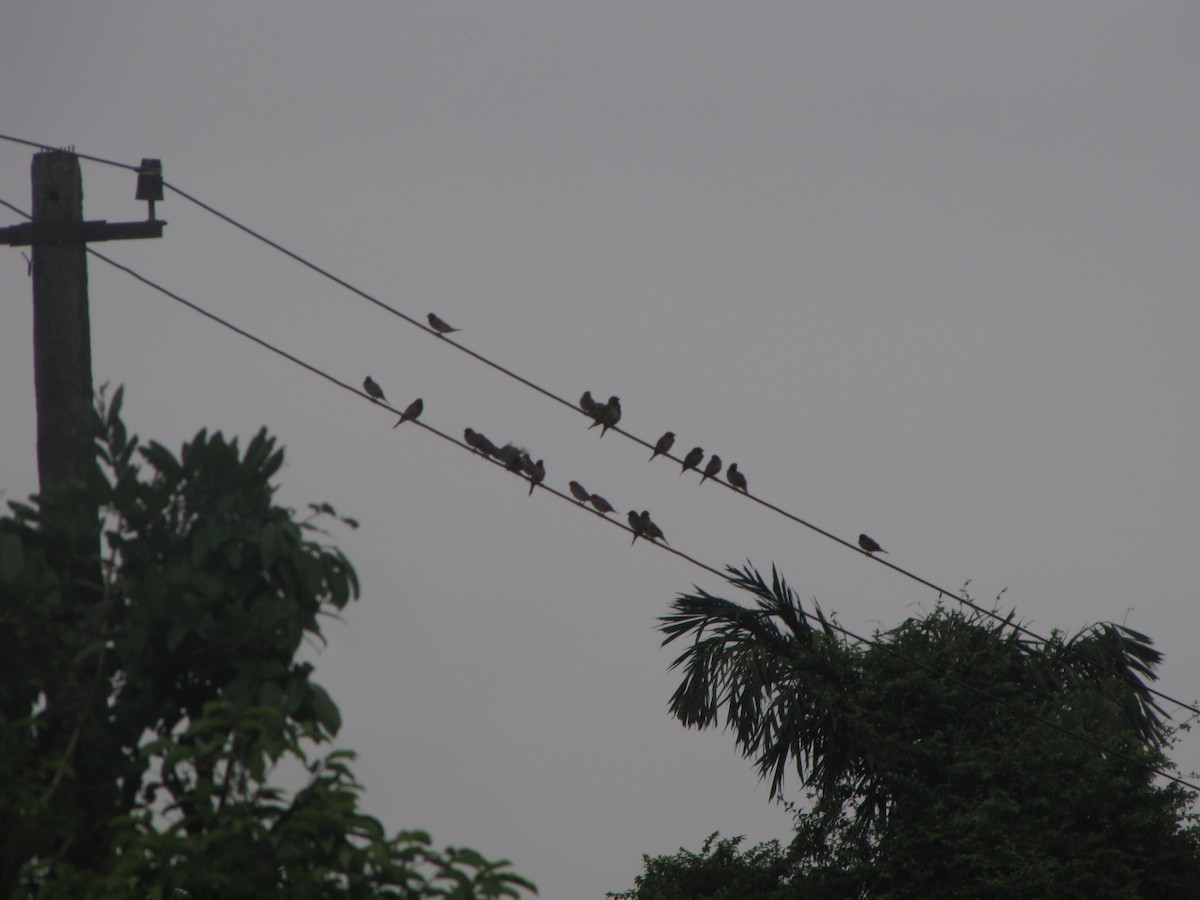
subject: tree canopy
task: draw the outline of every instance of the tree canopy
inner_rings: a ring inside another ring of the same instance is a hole
[[[646,870],[626,897],[639,900],[734,896],[714,871],[747,883],[749,869],[763,885],[738,896],[826,898],[1186,898],[1200,892],[1200,837],[1191,808],[1195,796],[1176,783],[1158,784],[1154,770],[1172,767],[1164,752],[1173,735],[1146,685],[1161,657],[1147,636],[1106,622],[1082,630],[1069,640],[1057,635],[1040,642],[982,614],[936,609],[862,642],[848,640],[817,606],[806,612],[785,580],[773,569],[770,583],[748,565],[729,569],[729,584],[755,599],[748,607],[700,590],[679,596],[660,625],[667,643],[691,641],[674,662],[685,674],[671,701],[671,713],[687,727],[725,725],[779,798],[788,772],[795,770],[812,803],[796,816],[796,832],[785,855],[772,843],[738,854],[736,841],[710,839],[701,852],[646,858]],[[709,887],[691,894],[676,891],[706,873]]]
[[[119,390],[96,416],[96,460],[85,482],[56,486],[0,518],[0,818],[0,896],[49,898],[242,897],[430,897],[477,898],[515,897],[533,885],[470,849],[435,849],[428,834],[414,830],[388,836],[381,822],[360,812],[349,750],[326,750],[341,725],[337,705],[295,655],[305,641],[321,641],[320,618],[344,609],[360,588],[346,556],[325,541],[324,523],[355,524],[324,504],[313,504],[303,518],[275,503],[273,479],[285,457],[273,438],[262,430],[241,450],[238,441],[201,431],[174,456],[165,446],[126,434]],[[304,787],[289,793],[268,782],[275,765],[290,758],[308,771]]]

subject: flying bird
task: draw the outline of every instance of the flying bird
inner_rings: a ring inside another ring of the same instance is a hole
[[[736,463],[731,463],[726,474],[726,478],[730,485],[748,494],[748,489],[746,477],[738,469]]]
[[[716,477],[720,473],[722,466],[722,461],[718,455],[713,454],[704,469],[700,483],[702,484],[708,478]]]
[[[590,503],[595,509],[603,515],[613,512],[615,508],[604,498],[597,494],[590,495]]]
[[[639,518],[643,534],[653,542],[656,539],[661,539],[664,543],[668,543],[661,529],[652,520],[648,511],[643,509]]]
[[[630,510],[627,515],[627,519],[634,535],[630,545],[634,544],[639,536],[645,536],[645,533],[642,521],[636,510]]]
[[[363,382],[363,387],[365,391],[371,399],[377,401],[382,399],[385,402],[387,402],[383,391],[379,385],[368,375]]]
[[[694,447],[685,457],[682,464],[681,475],[689,469],[695,469],[703,458],[704,452],[701,447]]]
[[[533,466],[529,476],[530,484],[529,495],[531,496],[535,487],[543,481],[545,477],[545,469],[543,460],[539,459]]]
[[[421,414],[423,410],[423,399],[417,398],[405,408],[399,420],[392,426],[395,428],[407,421],[417,419]]]
[[[451,326],[433,313],[429,313],[427,317],[430,326],[441,335],[461,331],[462,329],[456,328]]]
[[[884,553],[888,552],[883,549],[879,543],[864,533],[859,535],[858,543],[861,548],[869,554],[873,554],[877,552]]]
[[[651,461],[658,455],[668,453],[675,441],[675,434],[669,430],[661,436],[656,443],[651,457],[649,461]]]

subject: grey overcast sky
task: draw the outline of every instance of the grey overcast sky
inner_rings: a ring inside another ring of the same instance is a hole
[[[161,2],[13,0],[0,9],[0,131],[129,162],[160,156],[169,180],[419,319],[432,310],[463,329],[460,341],[572,400],[584,390],[622,397],[625,428],[653,441],[665,429],[741,465],[754,492],[850,540],[865,530],[921,576],[1012,608],[1042,634],[1111,619],[1150,633],[1166,656],[1159,687],[1192,703],[1200,692],[1196,640],[1200,526],[1199,452],[1200,5],[1189,2],[632,3]],[[787,840],[790,822],[725,733],[685,731],[667,715],[675,648],[660,649],[655,623],[676,593],[717,580],[519,481],[416,428],[391,429],[393,418],[94,261],[90,270],[95,383],[125,384],[130,427],[174,447],[203,427],[248,437],[265,423],[288,447],[280,498],[293,506],[326,499],[363,526],[334,536],[358,567],[365,594],[313,658],[345,716],[339,744],[358,750],[365,805],[392,829],[423,827],[436,839],[508,858],[550,898],[596,897],[631,885],[642,855],[697,847],[710,831]],[[625,508],[649,508],[674,546],[709,563],[777,563],[796,588],[858,632],[888,627],[935,604],[937,595],[722,488],[697,483],[618,435],[599,439],[584,420],[301,268],[173,195],[166,198],[166,238],[97,248],[354,385],[370,372],[398,406],[422,395],[428,424],[458,435],[466,425],[529,446],[559,490],[574,478]],[[18,251],[0,251],[0,487],[17,499],[36,489],[29,280]],[[143,217],[130,172],[84,163],[86,216],[114,221]],[[0,198],[28,206],[30,148],[0,143]],[[1200,768],[1200,739],[1190,734],[1175,751],[1184,772]]]

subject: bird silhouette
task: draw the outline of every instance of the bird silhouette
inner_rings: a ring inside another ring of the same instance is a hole
[[[669,430],[661,436],[656,443],[651,457],[649,461],[651,461],[658,455],[668,453],[675,441],[675,434]]]
[[[365,391],[371,399],[377,401],[382,399],[385,402],[387,402],[382,388],[375,382],[371,376],[367,376],[364,380],[363,387]]]
[[[648,510],[643,510],[640,515],[639,519],[644,536],[648,537],[652,542],[656,539],[660,539],[665,543],[669,543],[666,539],[664,534],[657,524],[652,521]]]
[[[529,495],[531,496],[535,487],[539,484],[544,481],[545,473],[544,461],[540,458],[533,466],[529,476],[530,484]]]
[[[873,554],[877,552],[882,553],[888,553],[882,548],[879,543],[864,533],[859,535],[858,543],[861,548],[869,554]]]
[[[433,313],[429,313],[427,317],[430,326],[441,335],[461,331],[462,329],[456,328],[451,326]]]
[[[603,407],[594,400],[590,391],[585,391],[580,400],[580,408],[592,418],[597,419]]]
[[[592,495],[578,482],[571,480],[568,485],[570,491],[577,500],[580,505],[584,504],[590,500]]]
[[[405,408],[399,420],[393,426],[394,429],[406,421],[415,420],[420,416],[423,410],[423,399],[417,398]]]
[[[500,462],[504,464],[506,469],[510,471],[519,471],[522,467],[522,451],[517,447],[509,443],[496,450],[493,456]]]
[[[609,400],[603,418],[603,424],[601,436],[602,438],[610,428],[615,426],[620,419],[622,413],[619,398],[613,395]]]
[[[716,477],[720,473],[722,466],[722,461],[718,455],[713,454],[704,469],[700,483],[702,484],[708,478]]]
[[[616,396],[611,396],[606,404],[597,406],[594,416],[595,420],[589,429],[599,425],[603,425],[601,436],[605,434],[609,428],[615,426],[621,417],[620,399]]]
[[[701,447],[694,447],[685,457],[682,464],[681,475],[689,469],[695,469],[703,458],[704,452]]]
[[[475,450],[487,456],[492,456],[496,454],[497,450],[495,446],[486,436],[481,433],[476,432],[470,428],[464,430],[464,437],[469,446]]]
[[[632,510],[627,513],[627,519],[633,532],[633,538],[631,545],[636,542],[639,536],[645,536],[645,533],[642,521],[637,511]]]
[[[603,515],[613,512],[615,508],[604,498],[597,494],[590,495],[590,503],[595,509]]]
[[[746,477],[738,469],[736,463],[731,463],[727,471],[726,476],[727,481],[734,487],[748,494],[748,489]]]

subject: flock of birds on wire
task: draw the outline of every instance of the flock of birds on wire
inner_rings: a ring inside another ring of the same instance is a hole
[[[530,496],[536,486],[544,481],[546,473],[544,459],[532,460],[528,452],[510,443],[498,447],[484,435],[469,427],[464,430],[464,440],[472,450],[499,462],[509,471],[522,474],[530,481]],[[619,422],[622,414],[619,397],[611,396],[606,403],[598,403],[586,390],[579,401],[579,408],[594,421],[588,428],[601,427],[601,437]],[[658,540],[668,543],[662,530],[651,518],[649,511],[630,510],[626,517],[634,536],[632,543],[641,537],[653,543]],[[699,467],[704,457],[704,450],[699,445],[688,452],[682,462],[681,475],[690,469],[701,473],[700,483],[720,475],[723,463],[718,455],[712,454],[702,471]],[[580,505],[589,504],[604,517],[615,510],[603,496],[590,492],[577,481],[572,480],[567,487]],[[731,462],[726,471],[726,480],[730,486],[748,494],[747,478],[738,469],[736,462]],[[406,407],[393,428],[418,418],[424,410],[423,399],[417,398]],[[657,440],[649,461],[660,455],[668,454],[677,438],[673,432],[667,431]],[[374,401],[387,401],[382,388],[368,374],[363,383],[364,392]],[[433,313],[429,313],[427,319],[433,330],[440,336],[459,331]],[[888,552],[866,534],[859,534],[858,545],[868,554]]]

